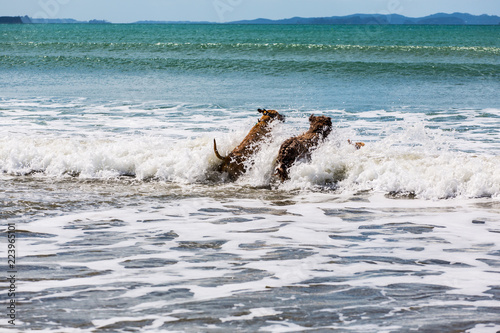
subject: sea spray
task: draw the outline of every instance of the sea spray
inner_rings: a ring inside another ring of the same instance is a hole
[[[420,198],[433,199],[456,197],[497,197],[500,192],[499,157],[482,154],[474,154],[456,150],[457,141],[453,133],[427,128],[424,122],[394,124],[386,126],[381,137],[367,136],[366,145],[358,151],[346,141],[352,138],[359,139],[353,129],[342,124],[314,151],[310,160],[297,161],[290,171],[290,180],[280,185],[274,177],[275,160],[281,143],[290,136],[300,133],[306,125],[306,119],[300,117],[274,127],[272,136],[262,144],[261,150],[247,160],[248,171],[237,184],[255,186],[268,186],[272,184],[283,189],[309,189],[321,187],[325,190],[348,191],[372,190],[387,193],[410,193]],[[137,135],[128,136],[117,135],[103,139],[75,137],[19,136],[0,138],[0,168],[3,173],[14,175],[29,175],[36,174],[40,177],[69,177],[107,179],[127,176],[142,180],[152,179],[180,183],[201,183],[211,180],[217,163],[211,142],[213,137],[218,137],[222,151],[228,151],[237,144],[245,134],[245,124],[227,133],[202,134],[192,138],[175,139],[166,137]],[[360,126],[353,122],[353,127]]]

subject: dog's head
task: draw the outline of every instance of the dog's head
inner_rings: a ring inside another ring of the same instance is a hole
[[[258,109],[258,112],[263,114],[259,120],[259,122],[265,121],[263,122],[269,122],[275,120],[284,121],[285,119],[285,117],[275,110]]]
[[[317,116],[311,115],[309,118],[310,123],[310,127],[309,131],[320,134],[324,137],[328,136],[330,133],[332,129],[332,122],[330,117],[324,116]]]

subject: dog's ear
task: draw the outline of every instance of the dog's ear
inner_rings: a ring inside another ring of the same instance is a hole
[[[264,113],[268,110],[264,109],[260,109],[259,107],[258,112],[263,113]]]
[[[317,117],[313,115],[315,114],[311,114],[309,118],[309,121],[311,122]]]

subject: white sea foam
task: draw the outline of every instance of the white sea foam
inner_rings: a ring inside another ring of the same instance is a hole
[[[135,322],[152,321],[142,329],[147,332],[160,332],[186,318],[208,311],[201,304],[216,304],[228,299],[234,300],[233,307],[217,314],[215,329],[221,324],[260,320],[264,322],[263,331],[304,331],[307,327],[279,318],[297,309],[296,299],[285,296],[288,288],[305,289],[303,297],[317,288],[327,288],[331,294],[330,308],[335,303],[335,295],[358,290],[386,291],[411,286],[432,286],[444,289],[433,299],[434,291],[401,304],[388,297],[385,304],[372,305],[392,309],[383,319],[389,323],[382,326],[349,317],[349,313],[366,310],[367,304],[339,305],[335,311],[342,313],[342,320],[322,328],[344,328],[374,332],[402,328],[393,321],[402,312],[449,308],[496,308],[500,303],[487,292],[498,282],[497,254],[500,250],[496,230],[500,221],[497,209],[477,211],[476,204],[482,204],[481,199],[434,201],[414,200],[394,201],[375,194],[368,200],[347,202],[332,194],[317,193],[309,203],[296,196],[296,204],[277,207],[262,200],[219,200],[195,198],[161,203],[157,202],[125,208],[41,218],[24,224],[22,229],[53,236],[44,240],[31,235],[23,241],[23,264],[29,267],[48,265],[97,273],[90,276],[69,276],[54,283],[52,279],[21,280],[19,287],[30,296],[30,302],[50,302],[56,299],[79,299],[85,294],[109,295],[98,302],[130,302],[128,315],[122,311],[110,317],[93,314],[92,324],[97,328],[128,325]],[[478,325],[470,332],[485,332],[493,326]],[[263,303],[253,306],[251,300],[245,298],[256,294]],[[283,290],[280,300],[266,294],[275,290]],[[107,252],[114,255],[89,260],[89,256]],[[160,315],[149,313],[152,309],[167,309]],[[106,235],[122,240],[106,242]],[[176,236],[162,241],[166,232]],[[54,262],[44,260],[54,255],[59,259]],[[168,297],[175,292],[181,293],[178,297]],[[104,240],[105,244],[96,246],[95,242]],[[197,303],[195,312],[189,307]],[[371,294],[359,294],[361,299]],[[470,221],[481,220],[479,224]]]
[[[89,103],[83,99],[61,101],[42,100],[1,100],[0,105],[3,131],[0,137],[0,171],[6,176],[20,174],[35,174],[39,177],[68,177],[110,179],[122,176],[130,176],[140,180],[154,179],[182,184],[192,184],[212,180],[218,161],[213,152],[212,142],[215,137],[221,153],[226,154],[241,141],[258,117],[257,112],[243,111],[235,113],[211,106],[195,106],[183,104],[164,104],[157,102],[136,104],[132,103]],[[415,196],[424,199],[491,197],[500,196],[500,131],[497,125],[500,109],[479,110],[455,110],[451,112],[423,113],[378,110],[352,113],[339,110],[323,111],[334,119],[335,129],[326,141],[315,150],[309,161],[298,161],[290,170],[290,180],[278,186],[281,190],[314,189],[334,189],[341,192],[352,192],[370,190]],[[247,161],[248,172],[235,184],[243,186],[266,186],[277,183],[273,177],[275,160],[282,142],[291,136],[299,134],[308,128],[307,116],[297,111],[282,111],[287,117],[286,124],[275,124],[272,137],[262,144],[262,149]],[[366,146],[359,150],[348,144],[347,139],[366,142]]]
[[[478,324],[473,328],[469,330],[466,331],[466,333],[496,333],[500,331],[500,325],[490,324],[491,325],[485,324]]]
[[[496,74],[498,48],[397,46],[362,46],[345,38],[345,31],[338,31],[341,45],[329,46],[320,33],[316,44],[310,44],[311,29],[294,44],[279,43],[284,30],[258,44],[234,44],[230,34],[213,43],[151,43],[151,38],[168,41],[170,35],[178,39],[179,28],[159,27],[117,42],[119,31],[89,27],[108,32],[111,43],[87,43],[90,57],[80,57],[86,43],[66,41],[15,45],[29,50],[16,57],[5,55],[4,73],[12,73],[1,94],[18,98],[0,97],[0,219],[16,225],[17,326],[20,332],[133,332],[250,331],[254,332],[341,331],[365,332],[432,331],[496,332],[499,326],[500,294],[500,188],[500,134]],[[288,118],[285,124],[277,124],[259,152],[247,161],[248,171],[235,182],[228,182],[215,171],[219,162],[212,151],[214,137],[224,155],[237,146],[256,122],[258,107],[276,108]],[[309,160],[298,161],[290,170],[291,179],[282,184],[273,177],[275,161],[281,142],[308,129],[310,113],[330,115],[335,127],[330,137],[315,150]],[[347,143],[348,139],[367,143],[360,151]],[[199,41],[207,31],[196,27],[192,36]],[[401,62],[401,54],[409,52],[416,62]],[[87,98],[18,96],[79,95]],[[247,32],[260,38],[263,32],[250,28]],[[44,58],[49,48],[61,56]],[[0,331],[13,328],[3,320]],[[465,110],[466,105],[491,108]],[[490,37],[492,29],[479,29]],[[7,237],[0,237],[3,250]]]
[[[320,185],[344,191],[371,190],[415,195],[422,198],[433,199],[456,197],[497,197],[500,193],[500,157],[495,155],[457,151],[449,147],[453,143],[446,141],[448,137],[437,131],[424,128],[422,124],[411,125],[399,133],[366,142],[366,146],[358,150],[347,143],[351,130],[339,128],[314,152],[310,161],[298,161],[290,170],[290,180],[279,186],[283,189],[311,189]],[[48,177],[76,176],[82,178],[108,179],[123,176],[131,176],[141,180],[153,178],[181,183],[193,183],[206,181],[218,162],[213,152],[212,141],[216,138],[221,152],[228,152],[244,137],[245,133],[242,129],[224,134],[203,134],[194,138],[173,139],[168,137],[135,135],[130,136],[120,135],[106,138],[54,137],[43,135],[26,136],[17,134],[7,135],[0,138],[0,171],[9,174],[30,174],[34,172]],[[264,143],[262,148],[249,162],[249,172],[237,182],[254,186],[266,186],[273,180],[274,164],[281,142],[290,136],[285,124],[279,124],[272,139]]]
[[[416,140],[399,140],[391,136],[376,142],[368,142],[366,146],[356,151],[353,147],[330,140],[314,152],[310,163],[296,164],[290,171],[291,183],[283,185],[287,188],[300,187],[311,188],[319,184],[333,183],[343,189],[354,191],[373,189],[377,191],[401,193],[412,193],[419,197],[431,199],[446,198],[459,196],[464,197],[498,196],[500,192],[500,156],[480,155],[454,151],[446,147],[440,148],[432,138],[426,137],[421,138],[420,142]],[[408,131],[414,131],[411,127]]]

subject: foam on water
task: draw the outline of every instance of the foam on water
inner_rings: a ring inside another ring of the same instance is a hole
[[[23,224],[23,279],[19,282],[25,308],[30,308],[32,316],[23,316],[23,326],[35,330],[41,323],[54,329],[76,326],[82,327],[82,332],[114,330],[120,332],[137,325],[142,331],[154,332],[240,328],[244,330],[282,332],[312,329],[343,329],[368,332],[393,331],[404,329],[438,330],[441,325],[458,329],[473,328],[472,332],[485,332],[499,321],[492,315],[500,306],[498,295],[499,207],[478,211],[481,200],[457,200],[439,201],[407,200],[396,203],[379,195],[367,197],[362,195],[355,201],[332,194],[318,193],[295,198],[296,204],[278,206],[266,201],[242,199],[220,200],[197,198],[165,202],[157,201],[114,209],[71,213],[52,217],[41,217]],[[436,321],[428,323],[429,313],[434,313]],[[47,307],[63,310],[48,313]],[[92,309],[97,305],[101,310],[97,312]]]
[[[420,124],[404,129],[401,133],[390,135],[378,141],[368,142],[366,146],[356,151],[353,147],[335,140],[329,140],[315,151],[310,163],[296,164],[291,170],[291,182],[287,186],[299,186],[311,188],[315,185],[330,183],[341,189],[353,191],[368,190],[397,193],[411,193],[419,197],[433,199],[455,197],[487,197],[498,196],[500,189],[499,167],[500,163],[499,156],[472,154],[451,149],[451,141],[447,142],[445,137],[427,129]]]
[[[500,306],[498,281],[499,185],[498,129],[494,125],[498,110],[466,110],[427,114],[378,110],[355,113],[338,110],[314,111],[332,116],[335,126],[331,135],[313,153],[310,160],[300,161],[290,169],[291,180],[279,184],[273,176],[274,164],[281,142],[308,129],[308,110],[285,110],[286,123],[276,123],[258,153],[248,161],[248,172],[231,184],[215,172],[218,162],[213,151],[214,137],[223,155],[239,143],[258,118],[256,111],[232,111],[216,106],[157,103],[93,103],[80,99],[62,101],[46,99],[40,100],[3,100],[0,107],[3,132],[0,136],[0,175],[2,216],[17,223],[20,252],[19,304],[28,315],[19,315],[21,331],[124,332],[134,328],[146,332],[218,331],[225,330],[284,332],[315,330],[391,332],[407,329],[438,331],[451,326],[460,331],[489,332],[500,324],[496,315]],[[457,114],[471,122],[471,130],[458,131]],[[367,143],[360,151],[348,143],[348,139]],[[433,200],[406,200],[413,197]]]
[[[18,332],[295,332],[299,331],[378,332],[496,332],[500,326],[499,170],[500,136],[498,27],[424,26],[360,26],[156,25],[45,25],[2,25],[3,39],[0,43],[0,191],[0,220],[16,225],[16,327]],[[213,151],[214,137],[223,155],[238,145],[258,118],[257,108],[275,108],[287,117],[285,124],[276,124],[261,150],[247,161],[248,171],[234,183],[215,172],[218,162]],[[283,140],[306,131],[310,113],[331,116],[335,127],[330,137],[315,150],[309,160],[298,161],[290,170],[291,179],[281,184],[273,177],[274,161]],[[360,151],[347,143],[348,139],[367,143]],[[2,320],[0,330],[17,331]],[[0,237],[0,246],[5,250],[7,237]]]
[[[373,111],[356,114],[333,110],[320,112],[332,116],[336,127],[328,139],[315,150],[310,161],[299,161],[290,169],[290,180],[279,185],[273,176],[275,162],[281,143],[289,137],[305,131],[308,125],[304,112],[284,111],[287,116],[286,124],[275,124],[272,136],[262,145],[262,149],[248,162],[248,172],[235,184],[255,186],[277,186],[284,190],[309,189],[321,189],[352,192],[370,190],[434,199],[457,197],[498,197],[500,193],[500,158],[497,153],[500,148],[500,132],[495,124],[500,110],[489,109],[480,111],[465,110],[439,114],[433,114]],[[255,120],[253,111],[232,113],[220,108],[183,105],[142,104],[106,105],[89,105],[80,100],[65,102],[47,100],[37,101],[8,100],[3,102],[1,114],[4,131],[0,137],[0,171],[7,175],[35,174],[39,177],[60,177],[71,176],[83,179],[106,179],[127,176],[142,180],[154,179],[182,184],[212,181],[218,161],[213,152],[212,142],[215,137],[222,153],[228,152],[241,141]],[[366,146],[359,150],[348,144],[348,139],[365,141]],[[456,128],[469,121],[471,130],[460,131]],[[439,116],[440,128],[433,126]],[[456,114],[463,118],[456,124]]]

